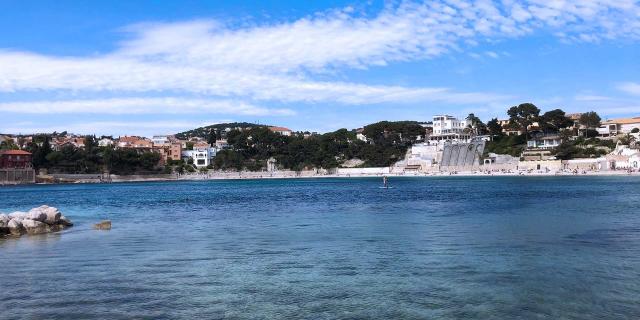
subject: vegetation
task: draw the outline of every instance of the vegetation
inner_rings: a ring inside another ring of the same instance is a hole
[[[249,130],[233,130],[226,134],[230,149],[219,151],[214,160],[214,168],[226,170],[230,169],[239,170],[243,169],[258,170],[265,168],[267,159],[275,158],[279,166],[286,169],[299,170],[307,168],[323,168],[328,169],[337,167],[346,160],[357,158],[364,161],[364,166],[388,166],[399,160],[403,159],[409,146],[419,140],[424,138],[425,129],[416,122],[410,121],[391,122],[383,121],[363,127],[363,134],[370,140],[366,142],[356,139],[356,132],[343,129],[321,135],[305,136],[300,134],[289,136],[285,136],[275,133],[264,127],[255,127]]]
[[[179,139],[187,140],[193,137],[200,137],[210,139],[212,133],[218,140],[224,137],[226,133],[225,130],[227,128],[238,128],[236,127],[245,128],[263,127],[266,125],[261,125],[252,123],[242,122],[234,122],[232,123],[226,123],[216,124],[208,126],[202,127],[187,131],[178,133],[174,136]]]
[[[513,135],[507,136],[501,134],[495,137],[494,137],[492,141],[487,142],[485,146],[485,154],[491,153],[502,154],[507,154],[516,157],[520,157],[521,153],[526,147],[527,140],[524,134],[522,135]]]
[[[33,154],[33,164],[36,169],[47,168],[50,172],[65,173],[100,173],[107,171],[116,174],[153,173],[161,172],[162,168],[157,167],[160,160],[160,154],[151,152],[143,152],[133,149],[115,149],[111,147],[98,147],[96,136],[85,136],[85,148],[76,148],[71,145],[66,145],[58,151],[54,151],[51,147],[50,142],[51,136],[47,135],[36,135],[31,143],[28,144],[26,150]]]
[[[514,128],[519,129],[524,131],[525,137],[528,137],[529,126],[539,119],[539,115],[540,111],[534,104],[530,103],[524,103],[517,106],[511,107],[507,112],[510,118],[510,123]]]

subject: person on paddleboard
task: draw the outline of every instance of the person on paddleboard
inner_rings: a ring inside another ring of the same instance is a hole
[[[387,176],[383,176],[383,186],[384,188],[388,188],[388,180]]]

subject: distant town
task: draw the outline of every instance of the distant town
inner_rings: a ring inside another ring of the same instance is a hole
[[[284,127],[242,123],[217,124],[175,134],[155,135],[151,137],[78,135],[66,132],[41,133],[28,135],[7,133],[0,135],[0,183],[5,184],[45,182],[111,181],[116,176],[182,178],[226,176],[267,177],[294,175],[331,175],[342,176],[448,174],[468,173],[503,174],[542,173],[583,174],[597,172],[638,172],[640,162],[640,151],[636,143],[640,138],[640,116],[635,117],[604,120],[594,111],[568,114],[558,108],[542,113],[534,104],[524,103],[508,109],[509,119],[490,119],[485,123],[473,114],[463,117],[436,115],[427,121],[383,121],[355,129],[341,129],[331,133],[296,132]]]

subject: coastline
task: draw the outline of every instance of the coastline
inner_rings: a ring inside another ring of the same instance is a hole
[[[203,173],[176,175],[158,175],[146,176],[142,175],[120,176],[112,176],[111,181],[107,182],[97,179],[88,179],[84,178],[72,179],[68,178],[63,181],[53,182],[37,182],[38,185],[69,183],[73,184],[96,183],[117,183],[142,182],[198,181],[211,180],[250,180],[273,179],[296,179],[337,178],[382,178],[383,176],[392,177],[502,177],[526,177],[583,176],[587,177],[592,176],[636,176],[640,177],[640,172],[631,172],[620,170],[613,171],[583,171],[578,173],[562,171],[558,172],[532,171],[495,172],[477,171],[451,172],[431,172],[427,173],[419,172],[400,172],[383,174],[379,173],[339,174],[321,174],[309,172],[303,172],[299,173],[288,171],[264,172],[220,172],[201,174]]]

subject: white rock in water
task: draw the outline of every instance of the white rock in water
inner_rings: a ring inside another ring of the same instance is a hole
[[[32,219],[34,220],[41,221],[51,225],[54,224],[58,223],[60,218],[61,214],[58,209],[54,207],[50,207],[46,205],[44,205],[37,208],[30,210],[30,214],[32,212],[39,212],[45,215],[44,219],[40,220],[41,219]]]
[[[13,219],[9,221],[8,226],[10,233],[14,235],[21,235],[23,230],[22,223],[22,222],[18,220],[19,218],[17,219]]]
[[[73,224],[69,219],[64,216],[61,216],[59,220],[59,223],[64,226],[73,226]]]
[[[27,217],[28,213],[26,212],[17,211],[12,213],[11,213],[8,215],[10,219],[16,218],[25,219]]]
[[[47,214],[42,211],[41,208],[35,208],[30,210],[25,218],[26,219],[28,219],[41,222],[45,221],[47,218]]]
[[[25,229],[28,234],[40,234],[49,232],[49,230],[48,225],[40,221],[25,219],[22,223],[23,228]]]
[[[7,227],[10,220],[10,218],[5,214],[0,214],[0,227]]]

